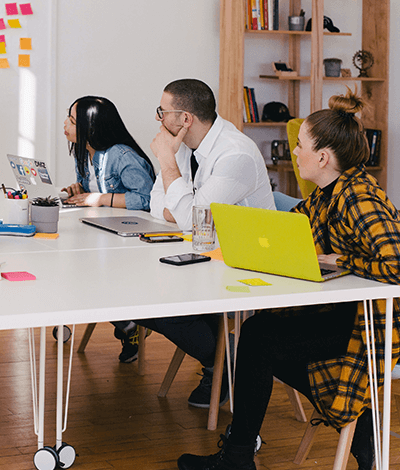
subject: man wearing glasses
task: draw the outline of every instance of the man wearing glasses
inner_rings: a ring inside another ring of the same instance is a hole
[[[237,129],[234,125],[218,116],[215,110],[216,104],[212,90],[203,82],[192,79],[176,80],[165,87],[155,118],[161,123],[160,130],[151,144],[151,149],[159,161],[161,169],[151,193],[150,209],[154,217],[177,223],[182,230],[191,229],[192,205],[209,205],[213,202],[241,205],[271,209],[276,209],[264,160],[255,143]],[[218,315],[194,315],[188,316],[135,321],[139,324],[163,334],[188,354],[200,361],[203,366],[203,377],[199,385],[191,394],[188,401],[190,405],[202,408],[208,408],[210,403],[213,368],[216,346]],[[228,381],[225,373],[222,384],[220,406],[228,400]]]
[[[234,125],[217,115],[215,99],[212,90],[202,81],[191,79],[173,81],[165,87],[155,118],[161,123],[160,130],[151,144],[151,149],[159,161],[161,169],[151,193],[151,213],[154,217],[177,223],[182,230],[190,230],[192,225],[192,205],[208,205],[212,202],[234,204],[271,209],[275,209],[274,201],[264,160],[255,143],[237,129]]]

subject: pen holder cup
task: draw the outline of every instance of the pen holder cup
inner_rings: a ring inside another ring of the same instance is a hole
[[[29,206],[28,199],[1,199],[0,208],[0,219],[3,219],[3,224],[18,224],[27,225],[29,222]]]
[[[59,206],[40,206],[32,204],[31,207],[31,222],[36,228],[36,232],[41,233],[57,233],[58,229],[59,211]]]
[[[288,18],[288,22],[289,30],[292,31],[304,31],[305,20],[304,16],[289,16]]]

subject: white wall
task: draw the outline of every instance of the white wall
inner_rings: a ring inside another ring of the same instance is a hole
[[[11,70],[0,70],[0,145],[2,157],[0,161],[0,178],[9,183],[11,174],[5,164],[4,154],[34,151],[36,156],[45,158],[49,163],[57,186],[70,183],[74,178],[73,163],[68,154],[63,128],[67,107],[78,97],[88,94],[103,95],[115,102],[129,130],[151,158],[150,143],[158,128],[154,115],[164,86],[171,80],[186,77],[195,77],[206,81],[218,95],[219,39],[219,0],[117,0],[113,2],[106,0],[33,0],[33,17],[20,17],[24,27],[22,31],[5,30],[11,42],[6,56],[10,57]],[[398,27],[400,16],[400,1],[391,0],[391,23],[388,194],[400,208],[400,187],[397,183],[397,177],[400,173],[400,129],[398,106],[400,95],[397,85],[400,71],[400,45]],[[325,2],[325,12],[341,30],[354,32],[352,37],[337,38],[335,43],[324,42],[326,57],[330,54],[344,58],[343,67],[352,68],[351,61],[352,54],[359,49],[360,0]],[[267,50],[261,46],[255,53],[255,68],[246,67],[245,82],[250,86],[257,84],[259,106],[273,100],[281,101],[286,91],[256,83],[261,72],[268,73],[271,61],[279,59],[284,54],[274,47]],[[30,69],[19,69],[16,64],[18,34],[20,37],[33,36],[32,65]],[[280,137],[278,130],[276,136],[267,139],[256,129],[254,137],[267,155],[271,139]],[[281,26],[286,28],[285,2],[282,1]],[[311,11],[311,0],[303,0],[307,19]],[[26,100],[35,108],[32,119],[25,107]],[[307,86],[301,86],[305,104],[309,102]],[[301,115],[306,116],[310,109],[304,104]],[[27,138],[23,134],[22,123],[28,128]],[[6,1],[0,0],[0,8],[3,12]],[[329,95],[338,91],[329,89],[324,95]]]
[[[399,85],[400,67],[400,36],[399,32],[400,10],[400,2],[397,0],[390,0],[391,13],[390,20],[390,53],[389,58],[390,62],[389,71],[389,118],[388,173],[387,190],[389,197],[398,209],[400,209],[400,186],[399,182],[400,174],[400,93]]]

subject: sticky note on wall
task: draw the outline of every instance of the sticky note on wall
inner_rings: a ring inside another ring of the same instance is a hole
[[[0,30],[2,30],[6,29],[5,22],[4,24],[4,19],[1,18],[0,21]]]
[[[20,49],[23,50],[31,50],[32,48],[31,38],[20,38]]]
[[[10,28],[21,28],[21,23],[20,25],[19,19],[15,19],[13,20],[8,20],[8,25],[9,23]]]
[[[17,3],[7,3],[9,4],[5,4],[6,11],[7,15],[17,15],[18,13]]]
[[[30,3],[26,3],[28,4],[20,4],[20,8],[22,16],[23,15],[29,15],[33,14],[32,8]]]
[[[0,69],[3,69],[10,68],[10,66],[8,60],[8,59],[4,58],[6,59],[0,59]]]
[[[0,42],[0,54],[5,54],[6,52],[6,47],[4,42]]]
[[[18,57],[18,66],[21,67],[30,67],[30,55],[26,54],[20,54]]]
[[[5,35],[0,35],[0,44],[1,42],[6,43],[5,39]]]

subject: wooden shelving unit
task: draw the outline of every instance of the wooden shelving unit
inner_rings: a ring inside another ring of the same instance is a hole
[[[220,72],[219,95],[219,115],[234,123],[238,129],[260,127],[265,129],[285,126],[285,123],[243,123],[243,105],[244,41],[245,35],[258,36],[260,41],[277,40],[281,35],[283,40],[288,39],[288,62],[294,70],[300,70],[300,41],[305,37],[311,37],[311,64],[309,76],[281,77],[270,75],[260,75],[260,78],[268,80],[284,80],[288,88],[287,102],[291,115],[300,116],[299,103],[300,82],[310,81],[310,109],[302,116],[322,108],[322,94],[324,83],[335,81],[359,84],[363,97],[367,99],[370,106],[361,117],[366,128],[380,129],[382,133],[380,155],[380,165],[370,169],[386,190],[387,168],[388,108],[388,63],[389,41],[389,0],[362,0],[362,40],[361,49],[370,51],[375,59],[373,67],[369,71],[370,78],[351,77],[341,78],[324,77],[323,58],[323,37],[328,36],[350,36],[352,32],[338,33],[330,33],[323,30],[324,0],[312,0],[313,31],[245,31],[245,0],[220,0]],[[289,15],[301,10],[301,0],[280,0],[281,4],[286,1],[289,5]]]

